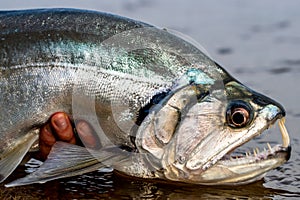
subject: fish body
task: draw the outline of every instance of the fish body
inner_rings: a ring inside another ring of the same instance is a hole
[[[245,158],[231,162],[223,158],[231,151],[261,133],[277,120],[285,116],[285,112],[282,106],[271,99],[251,90],[232,77],[222,68],[192,44],[166,30],[133,20],[105,13],[68,9],[44,9],[40,10],[10,11],[0,12],[0,134],[0,182],[4,181],[15,168],[38,138],[39,129],[55,112],[66,112],[76,125],[76,120],[84,120],[90,123],[99,139],[99,149],[89,149],[62,143],[56,144],[44,165],[36,172],[8,186],[13,186],[48,181],[53,179],[77,175],[106,165],[126,174],[143,178],[155,178],[201,184],[239,184],[251,182],[261,178],[267,171],[284,163],[290,155],[290,148],[287,133],[283,134],[284,144],[273,148],[257,157]],[[60,159],[70,159],[59,167]]]

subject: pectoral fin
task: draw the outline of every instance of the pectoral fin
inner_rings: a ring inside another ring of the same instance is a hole
[[[99,151],[93,150],[63,142],[57,142],[52,148],[47,160],[44,163],[38,170],[30,174],[23,178],[14,181],[6,185],[6,187],[9,187],[25,185],[36,183],[44,183],[56,179],[69,177],[79,175],[97,170],[98,169],[105,166],[111,166],[114,162],[119,161],[128,157],[128,153],[120,149],[116,146],[107,148],[103,148]]]
[[[22,138],[20,138],[19,142],[16,142],[14,146],[6,151],[0,155],[0,183],[4,181],[15,169],[21,162],[23,158],[28,151],[32,145],[38,138],[38,134],[37,130],[32,130],[32,131],[28,133]]]

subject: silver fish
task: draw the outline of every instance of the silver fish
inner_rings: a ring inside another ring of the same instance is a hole
[[[208,185],[237,184],[246,184],[262,178],[266,172],[281,165],[289,159],[291,150],[288,134],[284,125],[285,110],[279,103],[248,88],[228,74],[225,70],[203,53],[198,47],[165,29],[161,29],[141,22],[105,13],[68,9],[44,9],[39,10],[7,11],[0,12],[0,105],[0,183],[11,174],[38,139],[39,127],[43,124],[56,112],[66,112],[75,124],[80,120],[84,120],[90,124],[97,136],[98,148],[94,149],[58,142],[53,147],[46,161],[36,172],[6,185],[12,186],[41,183],[55,179],[73,176],[92,171],[104,166],[112,167],[118,172],[137,177]],[[284,144],[271,147],[267,150],[234,158],[230,157],[231,152],[260,134],[278,120]]]

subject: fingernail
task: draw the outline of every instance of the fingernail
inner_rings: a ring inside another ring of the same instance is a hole
[[[80,122],[76,124],[76,126],[77,130],[81,132],[81,135],[91,135],[91,133],[92,135],[91,130],[88,124],[83,122]]]
[[[65,130],[68,126],[66,119],[66,116],[64,114],[60,114],[56,116],[55,117],[53,120],[56,127],[62,130]]]
[[[95,134],[92,128],[85,122],[82,121],[78,123],[77,122],[76,126],[78,134],[81,140],[85,147],[92,148],[97,148],[98,146],[97,140],[95,136]]]

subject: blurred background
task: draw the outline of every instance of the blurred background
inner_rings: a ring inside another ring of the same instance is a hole
[[[43,195],[50,199],[54,196],[60,198],[76,198],[84,197],[89,194],[98,198],[112,198],[127,197],[139,199],[145,189],[146,199],[158,198],[183,199],[187,197],[200,198],[220,198],[250,197],[279,199],[288,197],[297,199],[300,195],[300,154],[299,133],[300,107],[299,103],[300,91],[300,59],[299,55],[300,45],[300,1],[294,0],[283,1],[267,0],[233,0],[223,1],[211,0],[203,1],[187,0],[183,1],[177,0],[112,0],[108,1],[102,0],[53,0],[49,1],[43,0],[0,0],[0,10],[8,10],[58,7],[87,9],[113,13],[146,22],[164,28],[176,30],[192,38],[204,47],[211,57],[223,66],[231,74],[246,85],[275,99],[284,105],[287,112],[287,120],[286,124],[291,136],[293,150],[291,160],[280,168],[269,173],[264,182],[258,182],[247,189],[243,187],[231,188],[215,188],[215,193],[211,193],[209,188],[203,187],[201,192],[197,189],[191,188],[185,189],[149,183],[129,181],[126,187],[116,184],[113,178],[108,178],[108,192],[95,192],[99,186],[94,186],[94,190],[81,190],[82,196],[78,195],[80,188],[77,183],[85,183],[87,189],[99,175],[102,179],[104,175],[94,174],[69,180],[72,184],[67,181],[48,184],[52,191],[51,195],[47,196],[45,185],[40,188],[38,194]],[[276,130],[268,133],[273,134],[266,136],[265,140],[281,141],[280,133]],[[54,195],[57,188],[66,187],[60,191],[69,191],[64,196]],[[25,189],[33,199],[39,197],[33,195],[30,186]],[[3,190],[5,194],[17,195],[16,191],[12,190]]]

